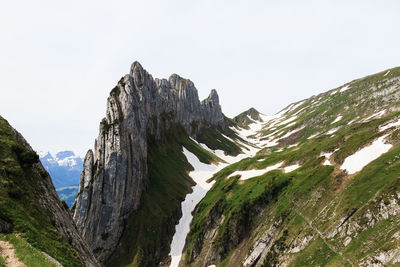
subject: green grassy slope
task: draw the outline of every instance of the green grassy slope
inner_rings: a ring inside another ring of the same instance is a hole
[[[35,167],[39,160],[35,152],[26,148],[22,140],[11,127],[6,120],[0,117],[0,219],[9,223],[14,227],[1,236],[2,239],[11,240],[17,240],[13,233],[18,234],[19,242],[27,242],[35,249],[46,252],[65,266],[81,266],[77,251],[70,245],[69,241],[62,237],[58,232],[55,226],[56,221],[52,221],[48,210],[43,207],[39,202],[42,198],[48,196],[46,185],[51,184],[50,177],[44,169]],[[25,263],[30,266],[28,262]]]
[[[15,250],[16,255],[20,261],[24,263],[26,266],[33,267],[56,267],[56,264],[51,262],[43,255],[41,251],[33,247],[24,239],[20,237],[16,234],[12,234],[4,235],[0,234],[0,240],[4,240],[10,242],[13,246]]]
[[[399,130],[392,128],[381,132],[378,127],[399,118],[400,114],[400,67],[350,82],[347,90],[339,91],[342,87],[303,101],[292,109],[288,108],[280,121],[295,117],[292,121],[282,124],[271,122],[262,129],[264,139],[276,139],[277,145],[263,149],[253,158],[248,158],[227,167],[214,176],[216,183],[196,208],[185,250],[185,264],[195,266],[215,264],[222,266],[241,266],[253,252],[260,258],[253,261],[254,266],[278,266],[284,264],[292,266],[353,266],[361,263],[368,265],[377,262],[386,265],[395,264],[400,257],[399,237],[400,233],[400,145]],[[350,175],[340,169],[344,159],[383,135],[388,135],[387,140],[394,146],[391,150],[369,164],[360,172]],[[288,173],[276,169],[261,176],[242,181],[239,176],[228,178],[235,170],[262,169],[282,161],[284,166],[299,164],[300,168]],[[326,158],[320,155],[327,152],[334,152],[330,159],[332,165],[322,165]],[[380,116],[365,119],[383,110]],[[267,246],[261,250],[260,240]],[[217,231],[212,239],[208,233]],[[257,254],[258,248],[264,253]],[[342,119],[335,121],[340,114]]]

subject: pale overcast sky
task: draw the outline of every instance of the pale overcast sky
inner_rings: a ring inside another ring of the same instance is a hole
[[[249,0],[245,1],[225,0],[204,0],[78,1],[32,1],[3,1],[0,10],[0,114],[22,133],[34,149],[47,151],[72,150],[82,156],[92,146],[97,135],[99,122],[105,114],[107,96],[122,75],[128,73],[131,62],[138,60],[154,77],[166,78],[175,72],[195,83],[201,98],[206,97],[211,89],[217,88],[224,114],[231,117],[253,106],[264,114],[273,114],[291,103],[339,86],[354,79],[400,65],[400,0],[322,1]]]

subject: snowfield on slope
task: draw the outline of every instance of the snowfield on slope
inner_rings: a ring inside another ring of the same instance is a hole
[[[386,130],[390,128],[400,126],[400,117],[399,119],[393,122],[387,124],[383,126],[379,127],[379,131],[381,132]]]
[[[336,152],[339,150],[338,148],[336,149],[332,152],[321,152],[320,157],[323,157],[321,156],[325,157],[325,162],[324,160],[323,165],[332,165],[331,160],[330,162],[330,157]]]
[[[194,169],[188,174],[197,184],[192,188],[193,192],[187,195],[185,199],[181,204],[182,216],[175,228],[175,233],[172,240],[170,252],[171,260],[170,267],[178,267],[182,254],[185,243],[186,237],[190,229],[190,224],[193,218],[192,213],[197,205],[210,189],[215,181],[207,184],[207,180],[213,177],[213,175],[228,165],[239,161],[250,156],[254,156],[259,149],[244,144],[248,150],[244,149],[244,153],[234,156],[225,155],[225,153],[221,150],[212,150],[204,144],[198,143],[198,144],[210,152],[227,162],[228,163],[220,163],[217,165],[211,164],[207,164],[200,162],[196,155],[192,153],[183,146],[183,152],[187,159]],[[251,135],[255,134],[262,126],[253,126],[250,131],[246,129],[246,134]],[[242,139],[248,140],[247,136]],[[197,143],[193,138],[192,140]]]
[[[373,119],[379,118],[383,116],[386,112],[386,110],[383,110],[379,111],[362,120],[359,122],[364,122],[362,123],[368,122]]]
[[[299,164],[295,164],[293,165],[292,165],[284,167],[284,169],[283,169],[285,173],[288,173],[293,171],[300,167],[300,166]]]
[[[274,165],[266,167],[268,168],[257,170],[252,170],[236,171],[232,173],[229,177],[230,178],[234,176],[239,175],[241,176],[240,180],[246,180],[255,177],[260,176],[270,171],[280,168],[283,163],[284,162],[280,162]]]
[[[393,144],[385,144],[384,139],[388,136],[386,135],[380,137],[376,140],[370,145],[363,148],[356,152],[352,155],[348,156],[344,161],[340,169],[345,170],[350,174],[353,174],[361,170],[367,165],[371,162],[390,150]]]
[[[341,120],[343,117],[342,115],[338,115],[335,119],[335,120],[330,123],[333,124]]]
[[[296,164],[288,166],[281,168],[284,162],[282,161],[277,163],[274,165],[266,167],[268,168],[255,170],[254,169],[250,170],[238,171],[233,172],[228,178],[235,177],[233,176],[240,175],[240,180],[245,180],[263,175],[273,170],[277,170],[280,169],[284,172],[287,173],[291,172],[300,167],[300,165]]]
[[[208,151],[225,161],[227,163],[211,164],[205,164],[200,161],[197,156],[183,147],[183,152],[189,162],[195,169],[188,174],[197,184],[192,188],[193,192],[187,195],[185,199],[181,204],[182,216],[175,228],[175,233],[172,240],[170,251],[171,260],[170,267],[178,267],[181,258],[187,235],[190,229],[190,224],[193,218],[192,213],[197,205],[210,189],[215,181],[207,184],[207,180],[213,177],[213,175],[227,166],[248,157],[253,157],[261,148],[255,145],[261,143],[265,146],[265,141],[261,142],[259,132],[266,124],[282,118],[283,113],[282,111],[277,114],[270,116],[260,115],[263,121],[256,121],[252,119],[253,123],[249,124],[249,129],[231,127],[241,138],[254,146],[243,143],[238,140],[233,140],[229,137],[224,135],[224,137],[241,145],[243,153],[236,156],[225,155],[224,151],[220,150],[212,150],[204,144],[198,143],[195,139],[191,139]],[[261,171],[265,173],[271,170],[279,168],[283,163],[283,161],[273,166],[270,166],[263,170],[252,170],[253,172]],[[290,171],[300,167],[297,165],[287,166],[284,170]],[[270,141],[269,145],[277,145]],[[258,175],[251,175],[253,177]]]
[[[183,152],[187,159],[194,169],[194,170],[189,173],[190,177],[196,182],[196,186],[192,187],[193,193],[187,194],[185,200],[181,203],[182,216],[179,222],[176,226],[175,231],[171,245],[171,250],[169,255],[171,256],[171,262],[170,266],[178,266],[182,255],[182,251],[184,247],[186,237],[190,229],[190,223],[192,219],[192,213],[195,207],[206,194],[212,186],[214,182],[208,183],[206,181],[227,164],[213,165],[215,164],[207,164],[200,162],[196,155],[192,153],[183,146]]]

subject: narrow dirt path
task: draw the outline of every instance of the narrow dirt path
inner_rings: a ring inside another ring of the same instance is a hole
[[[5,258],[6,258],[6,265],[11,267],[26,267],[26,265],[19,261],[15,253],[15,251],[13,245],[8,242],[4,241],[0,241],[0,255]]]

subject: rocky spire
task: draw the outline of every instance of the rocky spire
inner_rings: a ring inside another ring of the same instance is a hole
[[[217,91],[214,89],[212,89],[208,97],[201,102],[202,109],[203,113],[203,118],[208,121],[212,124],[216,125],[224,121],[224,116],[222,112],[221,107],[219,103],[219,99]]]
[[[100,122],[99,135],[95,142],[94,151],[89,151],[86,156],[78,195],[75,204],[74,219],[78,228],[100,261],[104,262],[111,254],[117,246],[125,225],[125,221],[131,213],[139,207],[140,199],[148,181],[147,156],[147,136],[151,135],[158,139],[163,138],[163,131],[175,123],[179,123],[184,127],[188,134],[194,137],[204,129],[211,127],[222,126],[226,124],[219,104],[217,92],[212,90],[209,97],[203,101],[199,101],[197,89],[191,81],[183,78],[176,74],[171,75],[168,80],[164,79],[155,79],[137,62],[133,62],[129,74],[123,77],[111,92],[107,102],[106,117]]]

